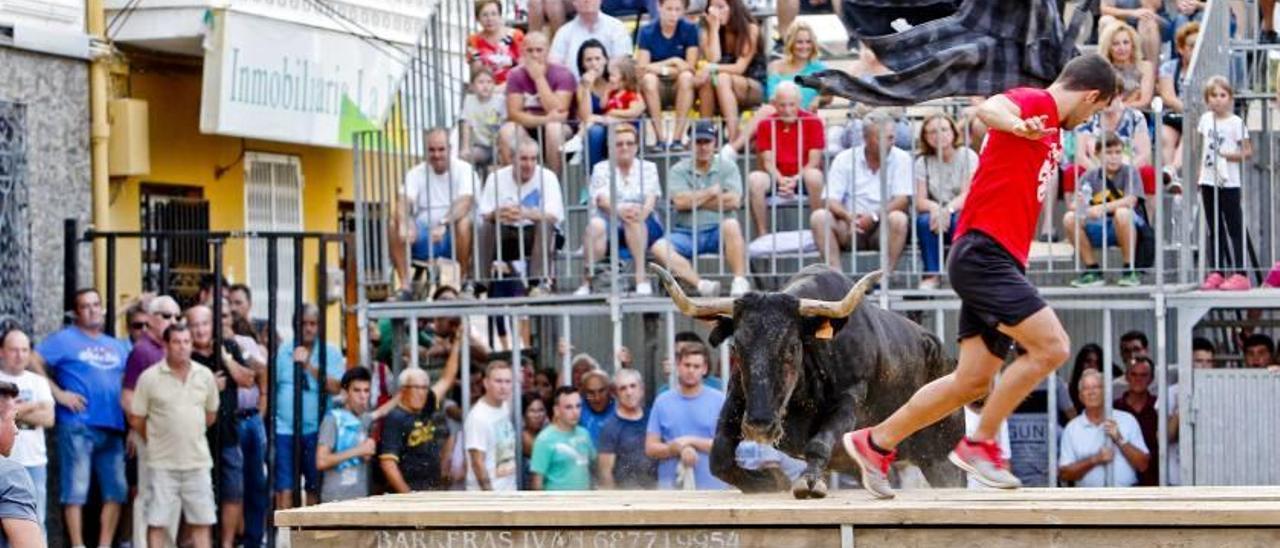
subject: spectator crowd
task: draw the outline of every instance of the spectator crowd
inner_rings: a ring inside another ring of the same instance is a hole
[[[650,389],[629,355],[608,372],[587,354],[572,355],[570,372],[507,361],[456,317],[429,317],[415,326],[428,368],[400,367],[390,324],[371,326],[372,361],[353,364],[354,351],[323,341],[319,307],[305,303],[292,321],[293,338],[269,349],[278,327],[253,317],[250,287],[207,288],[184,309],[171,295],[148,295],[127,312],[128,339],[109,336],[102,298],[94,289],[76,292],[71,324],[35,343],[21,329],[4,332],[0,390],[0,479],[21,496],[0,501],[4,534],[14,546],[43,534],[52,500],[73,548],[116,545],[262,546],[270,508],[424,490],[726,489],[710,472],[709,455],[724,394],[710,348],[695,332],[677,334],[671,384]],[[563,288],[590,296],[597,264],[616,249],[638,296],[654,293],[642,258],[651,257],[704,296],[750,292],[751,235],[784,246],[779,207],[802,213],[795,241],[838,269],[845,253],[884,248],[891,272],[914,240],[923,264],[920,288],[940,288],[946,249],[965,202],[985,131],[969,107],[910,120],[903,111],[852,106],[844,124],[823,115],[833,98],[793,80],[826,69],[815,31],[783,0],[775,38],[741,0],[659,0],[632,7],[592,0],[528,1],[518,29],[498,0],[477,0],[474,7],[480,30],[466,40],[471,76],[458,136],[442,127],[425,134],[425,161],[407,172],[388,236],[402,299],[414,298],[412,263],[447,258],[461,265],[461,286],[436,289],[433,301],[478,293],[546,295]],[[1253,152],[1228,79],[1185,82],[1202,9],[1199,2],[1176,2],[1176,14],[1140,1],[1104,0],[1098,49],[1124,78],[1124,93],[1106,110],[1068,137],[1060,190],[1068,206],[1061,223],[1084,269],[1072,285],[1092,288],[1109,282],[1099,264],[1107,246],[1121,249],[1120,286],[1142,285],[1144,267],[1137,261],[1155,184],[1182,193],[1180,140],[1204,143],[1197,184],[1209,221],[1206,290],[1249,290],[1241,246],[1241,165]],[[1120,339],[1122,366],[1110,366],[1098,345],[1083,346],[1063,390],[1057,477],[1075,486],[1156,485],[1159,458],[1153,363],[1144,334],[1134,332]],[[1205,338],[1195,341],[1195,367],[1276,368],[1274,341],[1260,331],[1239,336],[1240,357],[1228,356]],[[798,473],[795,461],[770,448],[743,444],[737,456],[744,465]],[[557,253],[583,255],[581,285],[557,288]],[[1208,107],[1192,135],[1181,135],[1188,93],[1201,94]],[[569,205],[587,209],[578,251],[565,249]],[[887,70],[863,47],[850,72],[870,76]],[[720,257],[727,288],[698,268],[698,256]],[[620,16],[635,8],[648,13],[633,32]],[[1164,117],[1156,121],[1149,106],[1156,95],[1164,99]],[[460,378],[464,344],[468,350],[473,378]],[[496,281],[514,273],[524,282],[511,289]],[[57,466],[58,492],[48,493],[50,466]],[[56,444],[57,460],[48,459],[46,428]],[[1169,420],[1168,444],[1177,445],[1177,420]],[[96,523],[97,539],[85,539],[86,520]],[[1170,169],[1154,171],[1156,153]],[[1276,36],[1267,17],[1263,37]]]

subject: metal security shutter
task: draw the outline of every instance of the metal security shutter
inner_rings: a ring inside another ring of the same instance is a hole
[[[303,184],[299,158],[295,156],[249,152],[245,155],[245,229],[252,231],[301,231],[303,227],[301,198]],[[292,314],[294,307],[294,251],[291,239],[277,240],[277,328],[283,338],[292,337]],[[248,239],[246,259],[249,285],[254,291],[252,314],[258,318],[268,318],[267,240],[259,238]]]
[[[1194,482],[1183,480],[1186,485],[1280,485],[1280,469],[1275,460],[1280,451],[1280,375],[1260,369],[1214,369],[1210,370],[1195,370],[1193,407],[1194,449]]]

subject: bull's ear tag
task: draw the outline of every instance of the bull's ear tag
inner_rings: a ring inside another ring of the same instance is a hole
[[[830,320],[824,319],[818,328],[815,333],[815,338],[821,340],[830,340],[833,336],[833,328]]]

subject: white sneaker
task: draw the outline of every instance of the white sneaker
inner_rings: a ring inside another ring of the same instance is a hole
[[[573,294],[575,296],[586,296],[590,295],[591,291],[590,285],[589,283],[585,283],[575,290]]]
[[[720,282],[703,279],[696,284],[700,295],[708,297],[716,296],[719,294],[720,286]]]
[[[940,284],[939,278],[935,276],[924,277],[919,283],[918,289],[923,290],[935,290],[939,288]]]
[[[580,135],[576,135],[562,145],[562,151],[568,153],[577,152],[582,150],[582,140]]]
[[[736,151],[731,144],[725,144],[720,151],[720,157],[726,161],[731,163],[736,161],[738,155]]]
[[[637,296],[651,296],[653,292],[651,284],[647,281],[636,284],[635,291],[634,291]]]
[[[576,166],[581,164],[581,154],[577,152],[574,152],[569,155],[568,164]]]
[[[751,290],[751,283],[744,277],[739,276],[732,279],[730,290],[730,297],[739,297],[747,293]]]

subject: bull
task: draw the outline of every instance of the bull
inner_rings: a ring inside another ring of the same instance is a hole
[[[737,298],[689,298],[665,269],[649,264],[679,310],[687,316],[717,322],[709,339],[714,346],[732,335],[731,373],[710,456],[713,475],[747,493],[790,490],[797,499],[826,497],[828,470],[856,473],[856,463],[838,447],[841,435],[859,425],[875,424],[887,418],[925,384],[954,370],[954,362],[946,356],[939,338],[908,319],[868,303],[860,306],[866,293],[881,278],[878,270],[854,283],[841,272],[823,264],[806,267],[777,292],[752,292]],[[932,487],[957,486],[962,481],[959,471],[946,462],[948,453],[964,432],[961,414],[953,414],[900,444],[898,475],[914,464]],[[805,471],[792,482],[777,467],[750,471],[739,466],[735,457],[737,446],[746,439],[775,448],[806,463]]]

